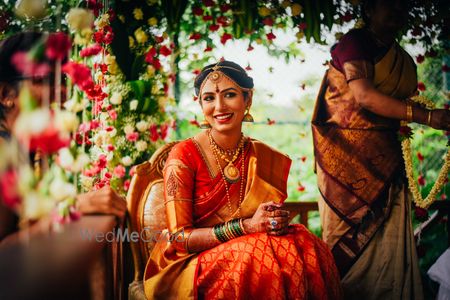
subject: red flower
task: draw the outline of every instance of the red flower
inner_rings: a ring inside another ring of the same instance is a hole
[[[224,16],[221,16],[217,18],[217,23],[224,27],[229,26],[230,23],[229,22],[228,18]]]
[[[341,20],[344,22],[350,22],[353,18],[352,14],[350,12],[346,12],[345,15],[344,14],[341,18]]]
[[[98,54],[103,50],[102,46],[98,44],[95,44],[91,46],[84,49],[80,51],[80,57],[85,58],[83,57],[88,57],[93,56]]]
[[[422,152],[417,152],[417,156],[419,161],[421,162],[424,160],[424,156],[420,153]]]
[[[47,57],[52,60],[61,60],[65,59],[71,47],[71,41],[70,39],[65,33],[61,32],[56,32],[58,33],[54,33],[50,34],[46,42],[46,50],[45,52]]]
[[[1,174],[0,181],[0,195],[4,205],[9,208],[13,210],[17,209],[19,204],[21,203],[21,199],[17,188],[18,178],[17,174],[15,170],[10,170]]]
[[[306,156],[303,156],[300,158],[302,162],[305,162],[307,158]]]
[[[213,0],[202,0],[203,4],[207,7],[211,7],[215,5],[213,4],[215,4]]]
[[[94,101],[98,103],[99,107],[99,110],[101,110],[101,105],[103,104],[99,102],[101,102],[109,95],[105,93],[104,93],[101,86],[99,85],[94,85],[92,88],[88,89],[85,91],[89,99]]]
[[[271,41],[277,37],[271,32],[267,34],[266,35],[267,39],[270,41]]]
[[[153,143],[154,142],[158,141],[159,137],[158,130],[157,131],[157,126],[156,124],[152,124],[149,129],[150,133],[150,139]]]
[[[424,186],[426,183],[424,176],[422,175],[423,174],[419,175],[418,179],[418,183],[420,186]]]
[[[406,138],[411,138],[413,133],[411,128],[408,126],[400,126],[398,134],[399,134],[400,141]]]
[[[168,132],[169,126],[167,124],[163,124],[161,125],[160,126],[160,136],[162,140],[165,140],[168,134]]]
[[[29,149],[33,152],[39,150],[45,154],[49,154],[56,153],[59,149],[70,146],[70,137],[61,137],[57,129],[52,126],[48,126],[41,134],[31,136],[29,142]]]
[[[195,119],[194,120],[190,120],[189,122],[192,126],[193,125],[197,127],[201,127],[200,126],[199,122]]]
[[[276,121],[274,120],[269,119],[271,118],[267,118],[267,123],[268,125],[272,125],[276,123]]]
[[[94,166],[100,169],[100,170],[106,167],[107,162],[107,158],[105,154],[100,154],[97,161],[95,163],[94,161]]]
[[[145,57],[145,61],[150,64],[153,63],[153,60],[156,55],[156,50],[153,46],[152,48],[150,48]]]
[[[233,38],[231,34],[225,33],[224,33],[221,38],[220,40],[223,45],[225,45],[227,41]]]
[[[116,120],[118,115],[116,111],[114,110],[110,110],[108,113],[112,120]]]
[[[297,190],[300,192],[304,192],[305,191],[305,187],[299,182],[298,183]]]
[[[426,89],[426,87],[424,83],[423,82],[419,82],[417,86],[417,89],[420,91],[425,91]]]
[[[255,49],[254,48],[251,44],[250,44],[247,49],[248,52],[249,50],[249,52]]]
[[[114,145],[110,144],[108,144],[106,148],[107,150],[107,151],[111,152],[115,150],[115,149]]]
[[[212,51],[213,48],[209,46],[207,46],[204,50],[204,52],[208,52]]]
[[[133,142],[137,141],[139,137],[139,133],[135,132],[131,132],[133,133],[126,134],[126,139],[131,142]]]
[[[167,46],[163,46],[159,49],[159,53],[164,56],[169,56],[172,52]]]
[[[103,43],[103,33],[102,31],[98,31],[93,34],[93,39],[95,42],[101,44],[99,43]]]
[[[249,63],[245,69],[245,70],[249,71],[253,70],[250,65]]]
[[[201,70],[199,69],[195,69],[195,70],[191,72],[195,75],[199,75],[201,72]]]
[[[158,44],[163,42],[164,41],[164,37],[162,36],[155,36],[154,38],[156,43],[158,43]]]
[[[204,15],[203,17],[203,21],[209,21],[213,20],[213,17],[210,15]]]
[[[109,17],[109,21],[111,22],[115,20],[116,17],[116,13],[115,12],[111,7],[108,11]]]
[[[154,58],[153,62],[152,63],[153,67],[157,70],[160,70],[161,68],[161,64],[159,59],[158,58]]]
[[[416,218],[420,221],[426,221],[429,217],[428,212],[427,210],[416,206],[415,209],[415,214]]]
[[[418,55],[416,58],[416,62],[420,64],[421,63],[425,60],[425,57],[422,55]]]
[[[209,26],[209,30],[213,32],[217,31],[220,27],[220,26],[216,24],[213,24]]]
[[[195,16],[199,16],[203,15],[204,12],[202,8],[200,7],[194,7],[193,6],[192,11]]]
[[[128,179],[124,181],[124,190],[127,191],[128,191],[131,183],[132,182]]]
[[[198,40],[202,37],[200,33],[192,33],[189,38],[191,40]]]
[[[231,9],[231,6],[228,4],[222,4],[221,6],[220,4],[220,9],[222,13],[224,13]]]
[[[133,177],[136,172],[136,166],[132,166],[129,171],[129,176],[132,177]]]
[[[81,90],[86,92],[90,89],[94,88],[94,83],[91,76],[91,71],[86,65],[74,62],[69,61],[62,67],[62,71],[69,76],[73,83],[79,86]]]
[[[450,68],[448,65],[444,64],[443,66],[442,64],[442,72],[449,72]]]
[[[102,5],[101,1],[93,0],[87,0],[87,6],[88,8],[93,10],[95,16],[98,17],[99,13],[99,12],[103,7],[103,3]]]
[[[262,23],[265,25],[269,26],[273,26],[274,22],[272,18],[271,17],[267,17],[263,19]]]
[[[299,23],[298,27],[300,28],[298,29],[305,30],[306,29],[308,25],[307,24],[306,22],[301,22],[303,23]]]

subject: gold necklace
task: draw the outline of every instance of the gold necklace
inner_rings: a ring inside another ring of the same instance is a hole
[[[230,198],[228,183],[232,184],[226,179],[226,177],[224,171],[221,167],[218,155],[214,148],[214,142],[210,133],[209,131],[208,134],[210,138],[210,146],[217,164],[220,171],[223,182],[225,187],[228,207],[230,213],[230,217],[231,217],[233,213],[231,205],[231,196]],[[239,195],[238,212],[238,218],[241,218],[241,202],[242,204],[244,189],[245,167],[244,146],[243,148],[244,143],[242,141],[242,147],[240,147],[242,154],[241,161],[242,159],[241,166],[241,175],[242,173],[241,182]],[[244,140],[243,136],[241,136],[241,140]]]
[[[222,153],[220,156],[227,164],[223,170],[226,180],[230,183],[236,183],[240,177],[240,173],[237,167],[235,167],[233,163],[238,158],[239,152],[243,152],[244,139],[242,134],[237,148],[234,150],[234,154],[230,160],[227,156],[226,153]],[[220,147],[214,140],[212,136],[211,131],[208,131],[208,135],[211,147],[215,155],[220,153]],[[222,169],[219,163],[219,167],[222,171]]]

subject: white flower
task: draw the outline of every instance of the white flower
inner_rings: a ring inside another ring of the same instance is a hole
[[[136,125],[136,129],[137,128],[139,132],[145,132],[149,127],[149,123],[143,120],[139,121]]]
[[[120,93],[116,92],[114,92],[111,97],[110,99],[110,103],[116,105],[120,105],[122,102],[122,95]]]
[[[44,17],[46,15],[47,1],[43,0],[22,0],[16,2],[15,11],[17,16],[24,18],[28,20],[35,19],[40,19]]]
[[[63,168],[70,171],[74,162],[74,159],[69,149],[67,148],[63,148],[59,150],[58,155],[59,161],[59,165]]]
[[[136,142],[136,149],[140,152],[144,152],[147,148],[147,143],[148,142],[144,141],[141,140]]]
[[[84,189],[85,190],[90,190],[92,187],[94,182],[94,178],[92,177],[90,177],[82,175],[80,177],[80,181],[81,185]]]
[[[73,132],[77,130],[79,123],[79,121],[77,117],[74,113],[66,111],[60,111],[56,114],[55,118],[55,122],[56,128],[64,132]]]
[[[91,28],[94,22],[95,17],[92,11],[88,9],[78,8],[71,8],[66,17],[66,19],[70,29],[73,31],[81,31],[86,28]]]
[[[117,132],[117,130],[118,129],[114,128],[109,132],[108,133],[109,137],[111,138],[115,136],[116,136]]]
[[[54,204],[54,202],[49,199],[42,196],[35,191],[30,191],[24,195],[23,202],[23,215],[24,219],[38,219],[43,216],[50,212]]]
[[[72,171],[74,172],[78,172],[82,171],[85,166],[90,162],[89,157],[86,153],[82,153],[78,155],[72,167]]]
[[[48,109],[37,109],[31,112],[21,113],[15,123],[14,132],[19,136],[27,136],[42,133],[50,124],[51,116],[50,118],[50,113]],[[31,127],[30,124],[34,124]]]
[[[76,189],[74,185],[67,182],[66,182],[60,178],[56,177],[51,183],[49,188],[50,194],[53,199],[57,201],[60,201],[66,199],[70,197],[76,197]]]
[[[130,104],[130,110],[134,110],[133,111],[137,109],[138,104],[138,100],[135,99],[131,101]]]
[[[133,161],[131,157],[130,156],[126,156],[124,157],[123,157],[121,161],[124,166],[131,166],[133,163]]]
[[[110,151],[112,152],[108,152],[106,156],[106,158],[108,162],[112,160],[114,156],[114,152]]]
[[[125,126],[124,129],[125,134],[130,134],[134,132],[135,130],[134,131],[134,126],[133,126],[129,124]]]

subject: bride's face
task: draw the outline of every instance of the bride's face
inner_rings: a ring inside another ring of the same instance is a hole
[[[251,103],[251,95],[250,93],[245,97],[241,88],[231,80],[222,75],[219,79],[214,82],[210,79],[205,83],[201,92],[201,103],[204,116],[213,129],[220,132],[232,132],[236,131],[240,132],[242,127],[242,122],[246,109]]]

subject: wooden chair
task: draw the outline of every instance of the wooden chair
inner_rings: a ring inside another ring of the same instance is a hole
[[[156,242],[154,238],[156,233],[161,231],[166,228],[166,215],[164,205],[164,197],[163,168],[169,153],[173,146],[178,142],[172,142],[161,147],[153,154],[149,161],[141,164],[136,167],[136,174],[133,176],[127,196],[127,207],[130,218],[129,227],[129,232],[135,232],[139,233],[139,238],[137,242],[130,242],[131,249],[134,267],[134,279],[128,288],[128,299],[145,299],[143,284],[143,276],[147,260]]]

